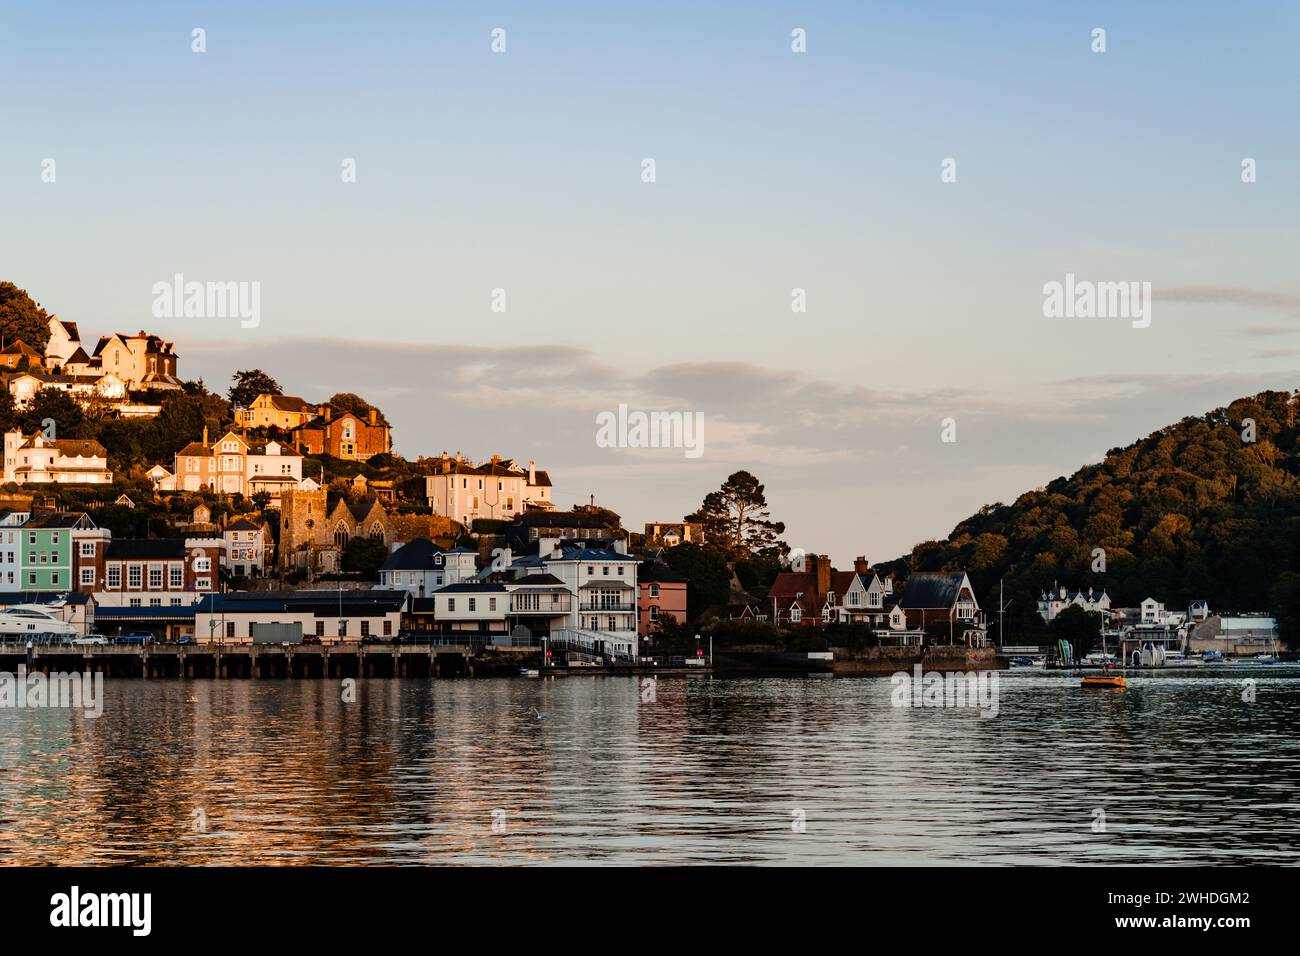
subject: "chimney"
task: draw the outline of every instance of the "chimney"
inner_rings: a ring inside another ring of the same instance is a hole
[[[369,424],[373,426],[377,424],[377,410],[371,406],[368,413],[368,420]]]
[[[627,542],[625,538],[615,538],[613,544],[613,548],[616,553],[627,555]]]
[[[536,485],[536,476],[535,461],[531,460],[529,462],[528,481],[529,485]]]
[[[829,592],[830,588],[830,578],[831,564],[827,555],[817,555],[815,559],[816,587],[818,592],[823,595]]]
[[[854,569],[855,573],[864,575],[869,573],[869,563],[865,557],[866,556],[857,556],[854,560]]]
[[[457,464],[460,464],[462,460],[462,456],[459,450],[455,454],[454,459]]]
[[[491,457],[491,464],[494,466],[500,462],[501,458],[499,454],[493,454]]]
[[[203,431],[202,444],[207,445],[209,440],[208,437],[208,427],[205,421]]]

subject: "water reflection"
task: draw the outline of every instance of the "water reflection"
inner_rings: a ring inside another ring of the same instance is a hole
[[[359,681],[356,703],[342,703],[338,681],[119,681],[107,683],[104,716],[94,721],[69,711],[0,711],[0,859],[9,864],[690,863],[1296,863],[1299,766],[1300,669],[1258,668],[1257,703],[1241,701],[1241,672],[1199,671],[1132,679],[1128,693],[1082,692],[1064,677],[1026,672],[1003,674],[1000,714],[983,720],[976,711],[892,708],[888,679],[661,679],[649,704],[634,678]],[[1105,810],[1106,832],[1093,832],[1096,808]]]

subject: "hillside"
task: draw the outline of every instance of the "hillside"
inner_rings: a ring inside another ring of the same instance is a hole
[[[1008,635],[1036,631],[1036,595],[1055,581],[1071,587],[1105,587],[1116,605],[1133,605],[1150,595],[1177,609],[1196,597],[1208,600],[1212,610],[1270,610],[1277,614],[1284,636],[1295,647],[1300,594],[1300,450],[1296,420],[1300,393],[1266,392],[1167,427],[1124,448],[1110,449],[1104,460],[1021,496],[1012,504],[990,504],[959,524],[945,540],[921,542],[909,555],[881,566],[904,576],[909,570],[968,569],[986,611],[996,609],[998,580],[1004,578],[1007,598],[1014,599],[1007,619]],[[1095,548],[1105,549],[1105,571],[1092,571]],[[1255,420],[1254,442],[1242,437],[1248,418]]]

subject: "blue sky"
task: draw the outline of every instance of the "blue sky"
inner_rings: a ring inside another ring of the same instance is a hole
[[[596,495],[630,523],[679,518],[736,467],[759,473],[792,544],[837,557],[890,558],[992,500],[1008,500],[1161,425],[1263,387],[1295,388],[1300,354],[1298,7],[1285,3],[404,4],[362,4],[24,4],[0,6],[0,100],[10,133],[0,154],[0,271],[89,335],[144,327],[176,339],[183,373],[223,387],[233,367],[262,366],[304,398],[355,389],[389,413],[400,452],[534,457],[553,473],[561,505]],[[1070,272],[1093,279],[1151,281],[1156,299],[1152,324],[1043,318],[1041,286]],[[594,414],[619,405],[704,412],[705,455],[596,448]],[[227,319],[154,319],[151,285],[178,272],[197,280],[261,282],[262,323],[254,330]],[[939,443],[942,418],[958,420],[957,443]],[[808,313],[790,313],[793,287],[807,289]],[[792,28],[807,30],[807,54],[790,52]],[[490,312],[491,289],[507,290],[507,313]],[[207,53],[190,52],[192,28],[207,30]],[[1258,182],[1240,182],[1242,158],[1258,162]],[[507,30],[507,53],[491,53],[492,28]],[[940,162],[956,159],[957,183],[940,183]],[[642,158],[656,159],[657,182],[640,182]],[[357,182],[340,182],[340,162],[356,159]],[[1106,53],[1090,51],[1092,28],[1106,29]],[[57,160],[57,182],[41,182],[42,159]]]

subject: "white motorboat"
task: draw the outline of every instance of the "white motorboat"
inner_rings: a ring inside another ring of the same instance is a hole
[[[0,610],[0,640],[11,641],[40,636],[51,636],[70,639],[78,635],[78,631],[73,625],[61,619],[55,611],[40,605],[17,605]]]

